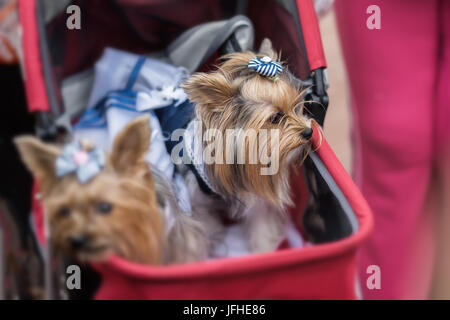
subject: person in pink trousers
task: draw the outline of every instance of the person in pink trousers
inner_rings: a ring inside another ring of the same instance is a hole
[[[359,270],[363,299],[429,299],[432,286],[435,298],[449,295],[450,271],[449,254],[450,248],[450,220],[449,200],[450,196],[450,0],[336,0],[335,9],[349,80],[353,121],[354,157],[354,176],[373,211],[375,219],[374,235],[362,249],[359,262]],[[366,287],[367,268],[372,265],[380,266],[381,289]],[[379,29],[372,29],[367,26],[367,20],[371,18],[373,11],[367,13],[367,8],[373,5],[379,6]],[[433,274],[436,280],[433,287]]]

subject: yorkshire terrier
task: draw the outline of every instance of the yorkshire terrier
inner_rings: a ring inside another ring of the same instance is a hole
[[[132,262],[155,265],[177,263],[205,259],[207,254],[205,238],[200,225],[179,209],[170,185],[156,172],[150,169],[144,158],[150,144],[150,134],[149,117],[142,116],[129,123],[124,130],[116,136],[111,153],[107,154],[102,165],[101,161],[88,160],[94,147],[85,142],[79,144],[80,148],[73,158],[77,164],[83,164],[85,170],[84,175],[93,167],[99,169],[87,182],[78,170],[62,176],[58,174],[60,157],[65,151],[57,146],[44,143],[31,136],[18,137],[15,141],[24,162],[37,180],[40,188],[40,194],[46,210],[52,246],[54,250],[82,262],[103,261],[114,254]]]
[[[206,133],[209,129],[218,131],[221,137],[226,137],[229,130],[238,130],[237,139],[219,145],[224,148],[221,155],[215,149],[215,160],[210,163],[203,162],[203,173],[195,173],[196,179],[191,179],[197,188],[205,189],[214,195],[209,201],[214,202],[216,210],[226,211],[228,217],[242,218],[248,239],[246,244],[251,252],[265,252],[275,250],[285,236],[285,230],[288,219],[286,208],[292,203],[290,191],[290,178],[292,169],[300,166],[302,160],[309,148],[309,143],[312,136],[311,121],[303,115],[303,93],[301,83],[283,66],[268,39],[264,39],[258,54],[249,51],[234,53],[226,55],[217,70],[209,73],[195,73],[182,85],[191,101],[196,102],[195,113],[202,133]],[[264,163],[260,161],[251,161],[252,154],[261,157],[265,155],[270,159]],[[208,146],[208,137],[203,137],[202,142],[203,152]],[[239,161],[238,155],[244,151],[245,161]],[[245,134],[249,131],[257,132],[255,136]],[[201,192],[191,191],[198,198]],[[263,131],[277,133],[263,135]],[[230,156],[233,161],[225,160]]]

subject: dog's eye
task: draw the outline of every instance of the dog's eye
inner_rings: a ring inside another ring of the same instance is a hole
[[[61,217],[66,217],[70,215],[71,211],[69,207],[63,206],[58,209],[58,215]]]
[[[280,111],[276,113],[271,116],[270,121],[273,124],[277,124],[281,121],[282,117],[283,119],[284,113]]]
[[[96,209],[99,213],[103,214],[107,214],[111,212],[113,207],[111,203],[107,202],[101,202],[97,204],[96,205]]]

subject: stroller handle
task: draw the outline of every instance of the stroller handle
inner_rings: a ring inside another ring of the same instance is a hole
[[[305,96],[305,108],[318,123],[323,126],[329,103],[329,98],[327,93],[328,81],[326,71],[327,66],[320,33],[318,21],[314,5],[312,0],[296,0],[299,21],[301,26],[301,30],[311,73],[311,87],[307,92]]]
[[[312,71],[327,67],[325,56],[322,44],[319,26],[318,21],[313,2],[312,0],[296,0],[297,8],[305,45],[307,53],[307,56],[311,72]]]

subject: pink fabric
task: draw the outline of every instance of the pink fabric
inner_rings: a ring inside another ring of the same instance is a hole
[[[435,117],[436,121],[436,153],[438,158],[448,160],[447,162],[450,166],[450,82],[450,2],[441,0],[443,8],[440,12],[440,17],[439,21],[440,25],[441,36],[440,40],[441,46],[439,54],[439,71],[437,87],[437,105]]]
[[[430,0],[426,1],[420,0],[337,0],[336,5],[338,23],[350,82],[354,121],[353,133],[355,145],[355,178],[373,211],[375,218],[374,234],[361,252],[359,267],[364,299],[422,299],[427,297],[433,268],[434,248],[433,212],[427,201],[433,164],[449,144],[450,130],[450,63],[450,1]],[[366,270],[369,265],[378,265],[381,270],[381,290],[369,290],[366,285],[367,274]],[[378,5],[381,10],[381,30],[370,30],[365,26],[368,15],[365,10],[371,5]]]

